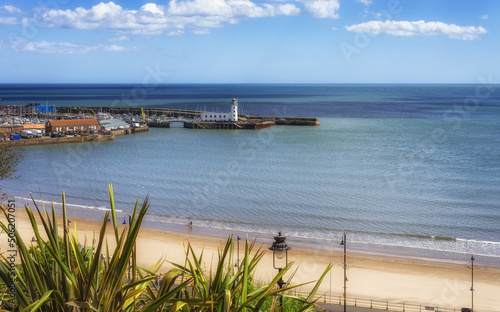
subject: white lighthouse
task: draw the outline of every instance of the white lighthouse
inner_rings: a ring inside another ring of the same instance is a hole
[[[201,112],[200,115],[200,119],[205,122],[237,122],[238,120],[238,100],[235,98],[233,98],[231,104],[231,111],[227,113],[217,112]]]
[[[232,99],[231,108],[231,112],[232,114],[230,120],[235,122],[238,121],[238,100],[235,98]]]

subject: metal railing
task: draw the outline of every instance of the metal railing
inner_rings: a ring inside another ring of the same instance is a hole
[[[399,302],[386,300],[379,300],[351,297],[346,297],[346,305],[352,307],[367,308],[395,312],[424,312],[428,311],[441,312],[460,312],[461,308],[450,308],[440,307],[433,305],[424,305],[412,303]],[[343,305],[344,303],[342,296],[331,297],[326,294],[319,294],[315,296],[315,302],[330,305]],[[292,292],[290,293],[296,296],[307,297],[309,293],[301,292]]]

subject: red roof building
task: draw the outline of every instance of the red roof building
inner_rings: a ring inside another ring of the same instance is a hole
[[[100,130],[100,122],[96,119],[74,119],[70,120],[52,120],[48,121],[45,125],[46,133],[71,132],[91,132]]]

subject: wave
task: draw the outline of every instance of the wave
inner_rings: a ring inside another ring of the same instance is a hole
[[[214,218],[192,217],[195,227],[200,229],[200,233],[218,236],[225,236],[236,233],[240,235],[246,235],[264,240],[272,238],[279,230],[287,236],[292,244],[304,247],[321,249],[330,248],[341,248],[337,246],[343,232],[346,232],[348,236],[349,248],[354,251],[378,254],[387,254],[417,258],[458,260],[463,261],[468,258],[463,256],[473,254],[476,258],[480,256],[485,265],[497,265],[500,258],[500,242],[453,237],[406,233],[377,232],[348,230],[323,227],[291,226],[283,226],[263,225],[257,222],[245,222],[230,220],[222,220]],[[190,217],[186,216],[178,216],[152,212],[147,214],[145,226],[182,232]],[[103,215],[111,209],[103,205],[90,205],[65,203],[70,213],[80,216],[94,218]],[[58,210],[62,208],[62,202],[56,201],[48,201],[44,199],[45,204],[50,203]],[[130,212],[117,208],[118,218],[124,217]],[[32,202],[31,198],[19,196],[14,197],[20,201],[28,203]],[[43,199],[35,199],[36,204],[41,204]]]
[[[66,207],[70,209],[73,208],[79,208],[87,210],[109,211],[111,211],[111,209],[107,207],[86,205],[76,204],[66,202]],[[35,199],[34,198],[35,203],[40,204],[45,204],[46,207],[53,204],[56,209],[62,209],[62,202],[51,201],[39,199]],[[23,201],[27,201],[26,205],[27,204],[32,203],[33,199],[19,196],[15,196],[15,198],[20,200]],[[117,212],[122,213],[127,212],[127,211],[116,209]]]

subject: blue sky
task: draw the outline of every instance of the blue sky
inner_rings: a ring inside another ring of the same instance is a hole
[[[499,41],[500,1],[408,0],[164,0],[116,1],[44,0],[0,0],[0,83],[20,82],[51,83],[301,83],[473,83],[485,78],[497,83],[496,73],[500,72]]]

